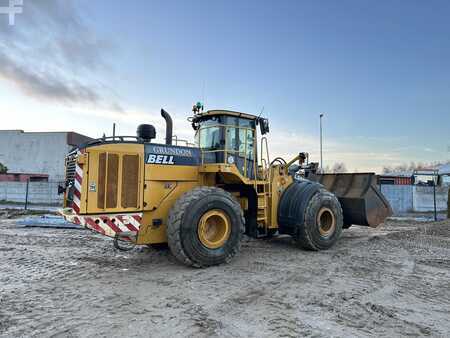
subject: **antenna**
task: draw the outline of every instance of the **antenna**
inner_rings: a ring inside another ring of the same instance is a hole
[[[204,106],[205,104],[205,97],[206,85],[206,81],[204,78],[203,82],[202,93],[202,102]]]
[[[259,115],[258,114],[258,119],[259,119],[264,111],[265,107],[263,105],[262,108]]]

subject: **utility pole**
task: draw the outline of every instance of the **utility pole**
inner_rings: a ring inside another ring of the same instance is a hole
[[[447,207],[447,218],[450,219],[450,186],[448,192]]]
[[[113,140],[115,140],[115,133],[116,127],[116,123],[113,123],[113,133],[112,137],[113,135]]]
[[[28,209],[28,205],[29,191],[29,187],[30,179],[28,176],[26,183],[26,187],[25,204],[24,209],[26,210]]]
[[[322,112],[320,115],[320,166],[322,174],[323,172],[323,136],[322,123],[322,119],[324,115]]]
[[[437,213],[436,196],[436,183],[437,177],[435,176],[433,180],[433,189],[434,205],[434,219],[435,221],[439,220],[437,218]]]

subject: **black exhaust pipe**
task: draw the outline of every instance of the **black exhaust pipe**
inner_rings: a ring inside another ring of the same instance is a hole
[[[172,145],[173,124],[171,117],[164,109],[161,109],[161,116],[165,119],[166,123],[166,144],[168,145]]]

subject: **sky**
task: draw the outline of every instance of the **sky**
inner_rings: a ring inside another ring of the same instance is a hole
[[[21,129],[27,131],[75,131],[93,137],[112,134],[112,124],[117,122],[117,133],[134,136],[138,124],[149,123],[156,125],[159,141],[164,137],[164,123],[158,112],[163,108],[173,115],[175,133],[181,138],[193,139],[193,132],[187,119],[195,102],[202,101],[207,109],[230,109],[268,117],[271,125],[269,144],[271,157],[282,156],[288,159],[303,151],[309,152],[312,160],[319,161],[319,114],[323,112],[323,148],[324,166],[343,161],[349,171],[381,171],[383,167],[415,162],[450,161],[450,1],[381,0],[299,1],[191,1],[23,0],[23,13],[15,15],[14,25],[9,25],[7,14],[0,14],[0,129]],[[0,6],[8,5],[9,0],[0,0]]]

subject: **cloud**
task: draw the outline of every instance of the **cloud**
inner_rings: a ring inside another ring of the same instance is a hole
[[[114,121],[120,131],[126,131],[124,135],[135,135],[136,128],[140,124],[152,124],[156,129],[157,133],[156,142],[164,142],[165,132],[166,127],[165,120],[161,117],[160,112],[161,107],[154,106],[144,110],[137,108],[131,108],[127,109],[126,114],[121,113],[114,109],[102,108],[97,108],[93,109],[87,108],[73,107],[66,110],[71,116],[80,116],[82,120],[95,117],[112,124]],[[181,109],[169,109],[165,107],[172,117],[173,123],[173,135],[180,140],[184,140],[193,144],[195,137],[195,131],[191,128],[191,123],[187,121],[188,114]],[[90,136],[95,137],[101,137],[102,131],[96,130],[97,134],[91,132]],[[184,144],[186,142],[181,142],[180,145]]]
[[[55,0],[53,1],[30,1],[24,2],[24,12],[17,17],[15,26],[0,25],[0,78],[15,84],[20,91],[26,95],[41,100],[45,100],[68,105],[88,105],[106,108],[120,112],[125,112],[109,86],[99,83],[98,78],[101,78],[104,71],[109,71],[110,67],[106,61],[106,55],[111,52],[113,44],[109,41],[99,37],[82,18],[73,0]]]
[[[27,66],[18,64],[7,55],[0,52],[0,63],[2,66],[0,69],[0,77],[14,83],[25,94],[33,96],[37,98],[56,101],[64,103],[83,103],[98,104],[101,99],[99,93],[87,85],[80,83],[74,79],[63,79],[62,77],[48,71],[35,71]]]

